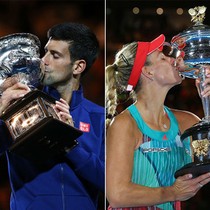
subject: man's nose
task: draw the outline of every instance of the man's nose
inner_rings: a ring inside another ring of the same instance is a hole
[[[43,70],[45,65],[44,61],[41,59],[40,66],[41,70]]]
[[[47,54],[45,54],[41,59],[44,64],[47,65],[48,64],[47,59]]]

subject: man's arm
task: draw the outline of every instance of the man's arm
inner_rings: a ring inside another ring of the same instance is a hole
[[[91,151],[79,143],[78,145],[67,153],[66,156],[70,161],[74,168],[75,173],[77,174],[86,180],[94,186],[99,189],[103,192],[104,191],[105,179],[105,149],[104,128],[104,120],[101,120],[101,124],[100,129],[101,131],[100,138],[96,139],[94,143],[95,145],[96,150],[92,151]],[[87,141],[91,141],[93,139],[86,139]]]
[[[30,89],[28,86],[21,83],[17,81],[15,77],[11,77],[6,79],[2,85],[1,83],[1,89],[2,93],[0,99],[0,117],[3,113],[8,107],[12,102],[12,101],[17,100],[17,99],[22,97],[30,91]],[[9,144],[10,146],[12,141],[8,131],[4,122],[0,119],[0,153],[2,153],[8,148]]]
[[[67,157],[75,167],[75,172],[86,180],[93,184],[95,186],[102,191],[104,191],[105,175],[105,162],[102,156],[104,156],[103,153],[105,152],[101,152],[100,158],[95,154],[91,152],[88,152],[83,148],[79,145],[78,145],[66,155]],[[103,151],[104,146],[100,149]]]

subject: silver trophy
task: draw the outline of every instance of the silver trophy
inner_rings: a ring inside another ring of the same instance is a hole
[[[27,84],[32,87],[38,86],[41,78],[40,63],[40,53],[39,55],[40,47],[40,42],[38,38],[32,34],[26,33],[16,33],[18,34],[13,34],[0,38],[0,89],[3,82],[9,77],[16,77],[17,80],[23,83]]]
[[[210,63],[210,27],[202,23],[205,17],[206,6],[199,6],[194,8],[189,9],[188,11],[191,16],[191,21],[195,24],[176,36],[172,39],[171,43],[176,52],[180,54],[180,52],[184,53],[183,57],[184,59],[184,68],[179,70],[181,74],[185,77],[195,79],[199,78],[201,82],[200,83],[200,92],[204,89],[203,83],[210,68],[206,68]],[[204,112],[204,117],[201,121],[185,131],[184,132],[181,137],[181,141],[189,141],[189,137],[191,140],[191,145],[193,160],[193,162],[186,165],[179,170],[175,173],[175,177],[190,173],[195,177],[207,172],[210,171],[210,102],[209,97],[206,98],[201,96],[202,103]]]
[[[40,40],[35,36],[28,33],[20,33],[16,34],[13,34],[0,38],[0,93],[4,92],[5,85],[12,77],[19,82],[26,84],[30,87],[31,91],[22,98],[12,102],[0,117],[5,123],[7,129],[11,137],[12,141],[7,151],[17,154],[32,161],[43,163],[45,159],[53,158],[70,149],[77,145],[76,138],[83,134],[81,131],[59,120],[59,118],[53,107],[55,103],[55,99],[52,97],[37,89],[42,78],[42,74],[40,68],[41,61],[39,52],[40,50]]]

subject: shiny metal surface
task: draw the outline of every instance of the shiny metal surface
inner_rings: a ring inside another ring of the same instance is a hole
[[[195,24],[191,27],[185,30],[179,34],[174,37],[173,38],[171,42],[171,43],[174,48],[184,52],[184,61],[185,65],[183,69],[180,70],[181,74],[189,78],[194,78],[202,77],[203,72],[201,72],[202,67],[206,67],[204,66],[210,64],[210,27],[207,25],[203,24],[203,19],[204,21],[206,8],[207,7],[201,6],[193,8],[192,8],[188,11],[192,18],[191,19]]]
[[[39,82],[40,78],[40,43],[39,39],[35,35],[27,33],[18,33],[5,36],[0,38],[0,86],[7,77],[16,76],[20,82],[33,86],[37,86]]]

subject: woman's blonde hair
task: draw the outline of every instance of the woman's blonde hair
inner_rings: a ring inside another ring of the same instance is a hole
[[[137,42],[134,42],[123,46],[121,50],[116,54],[114,63],[112,65],[108,65],[106,68],[106,109],[107,116],[106,123],[107,127],[110,123],[112,119],[116,114],[116,111],[118,103],[118,97],[119,93],[125,92],[134,62],[135,57],[137,48]],[[135,89],[129,93],[129,97],[134,99],[135,97],[134,90],[135,92],[139,89],[140,83],[139,81]]]

